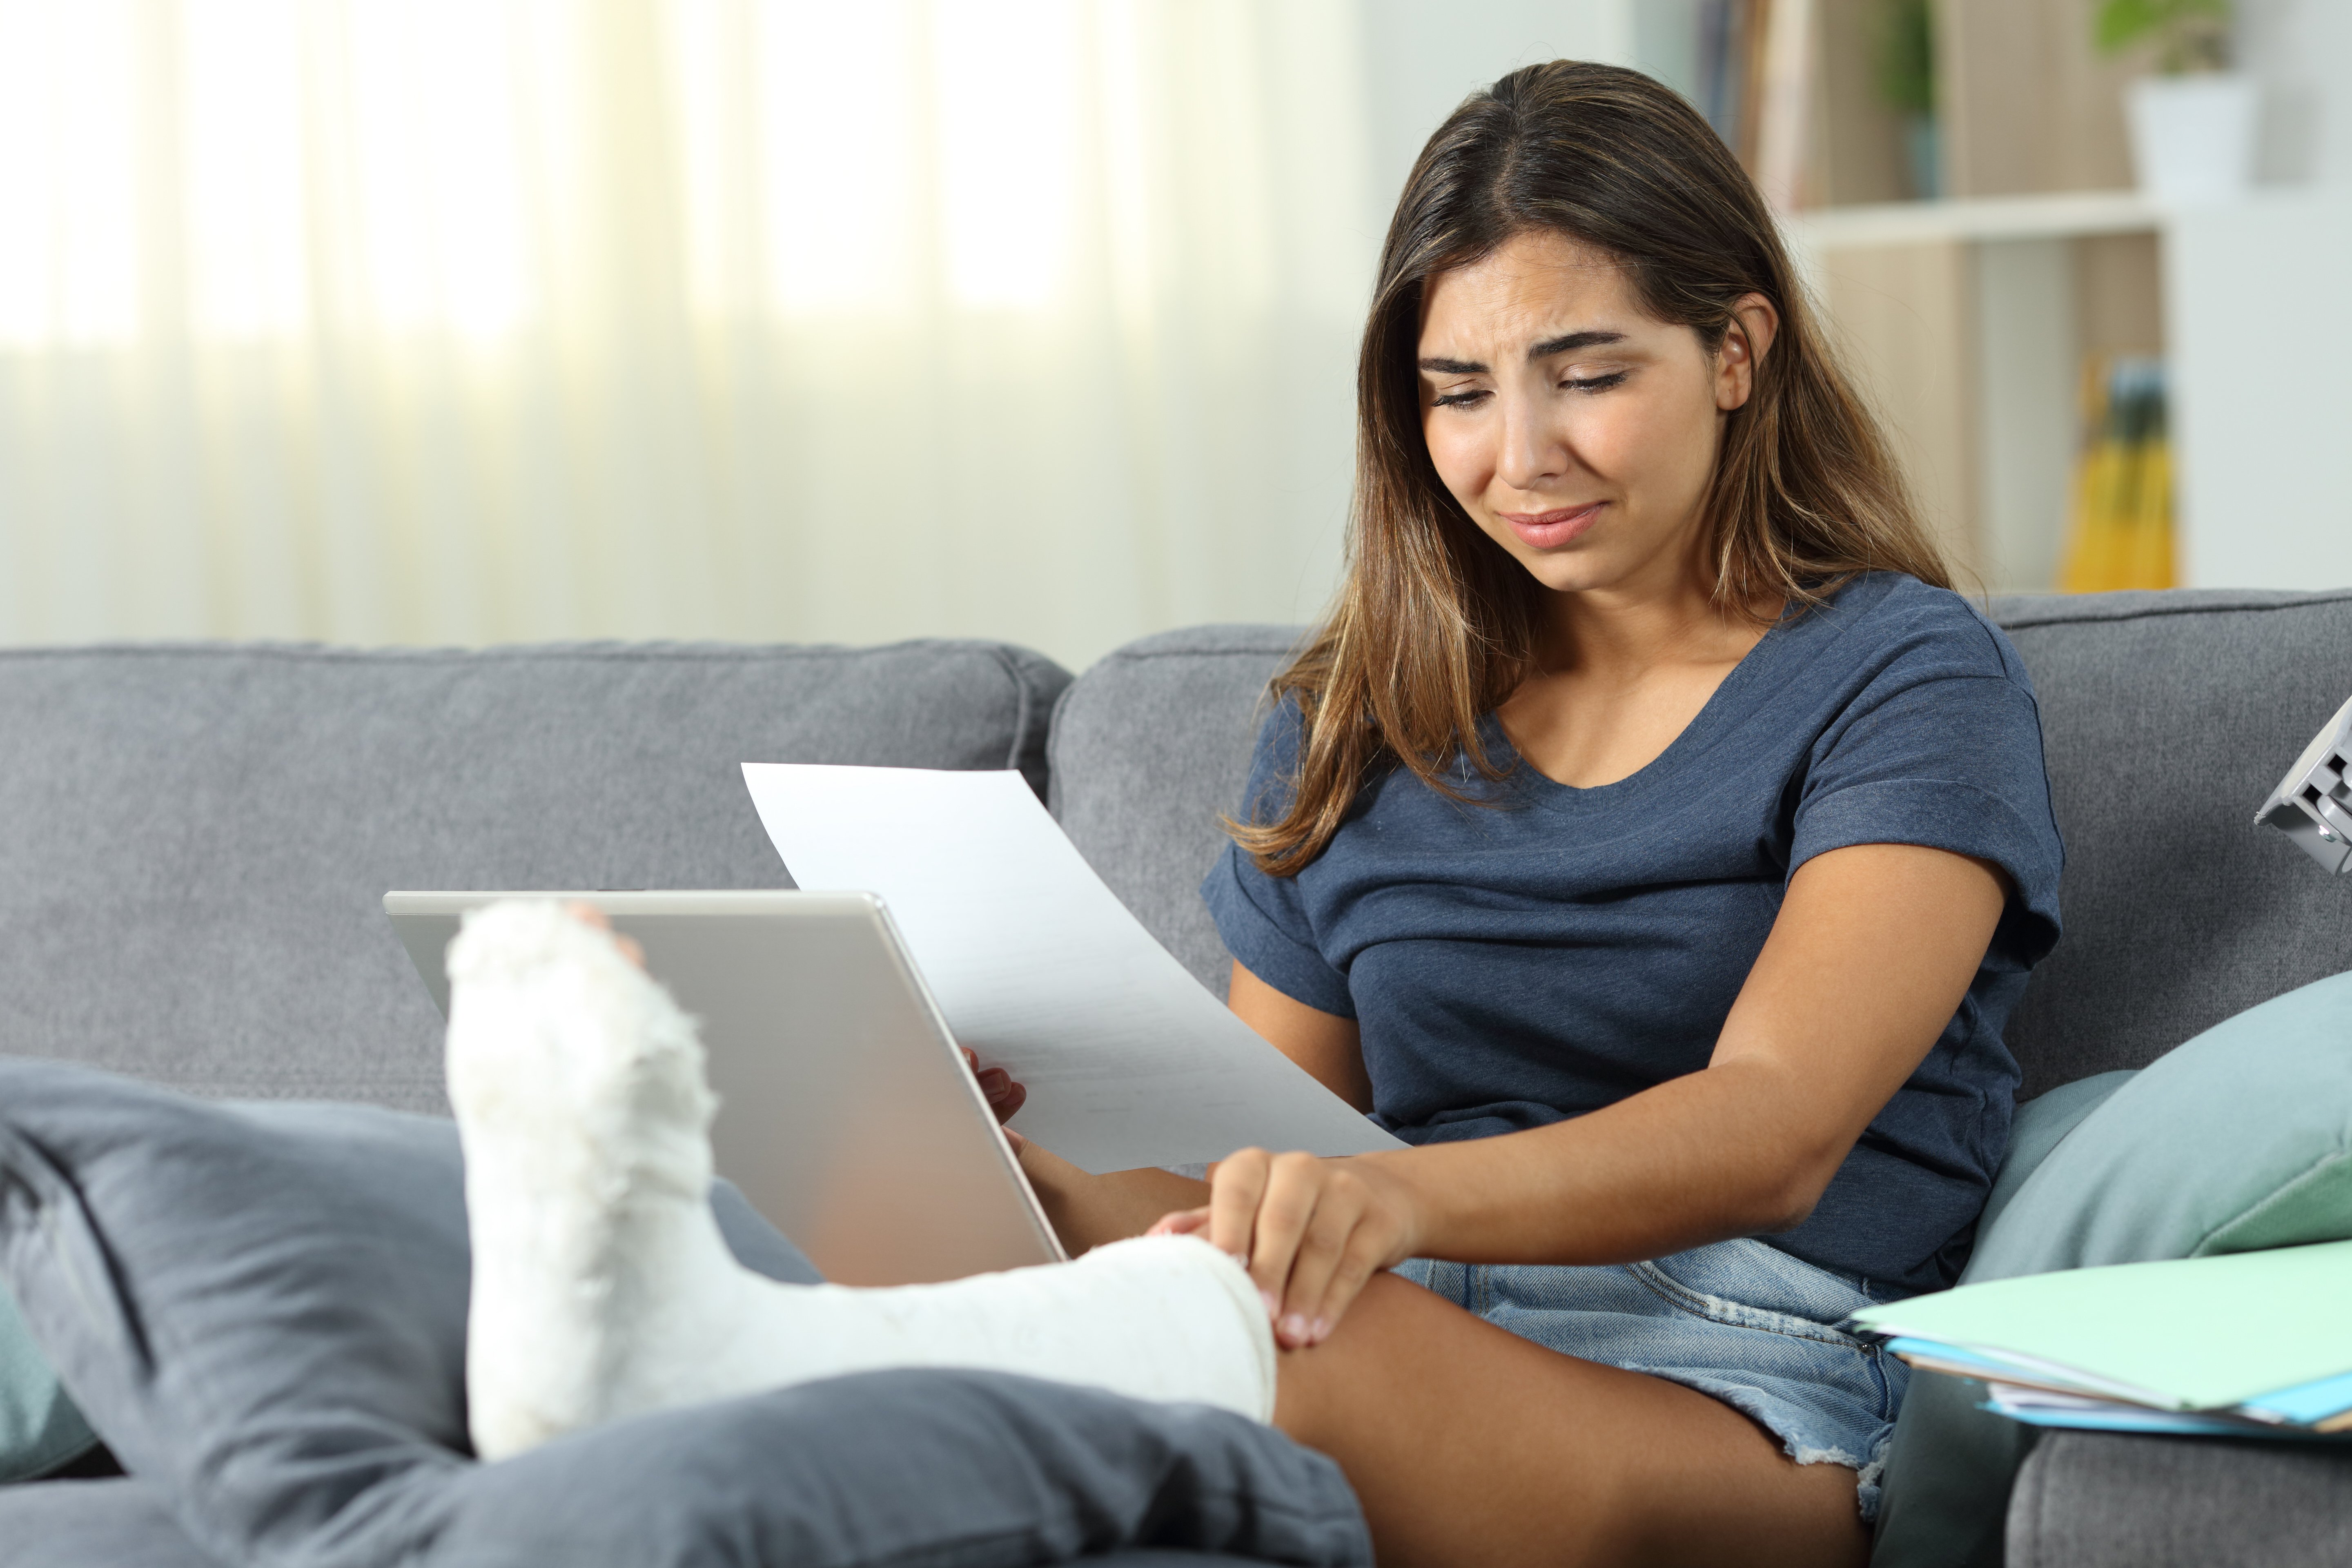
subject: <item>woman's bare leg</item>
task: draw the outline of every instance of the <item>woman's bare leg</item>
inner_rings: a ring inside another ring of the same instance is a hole
[[[1518,1564],[1731,1563],[1830,1568],[1867,1560],[1869,1535],[1858,1518],[1853,1471],[1837,1464],[1795,1465],[1760,1427],[1717,1399],[1664,1380],[1569,1357],[1527,1342],[1391,1275],[1376,1276],[1323,1345],[1280,1354],[1275,1424],[1293,1437],[1338,1459],[1363,1501],[1383,1568],[1464,1563],[1498,1568]],[[1093,1178],[1031,1144],[1023,1162],[1071,1253],[1139,1232],[1168,1210],[1202,1202],[1206,1187],[1154,1170]]]
[[[1867,1560],[1869,1537],[1857,1514],[1854,1471],[1836,1464],[1794,1465],[1768,1434],[1727,1405],[1682,1385],[1553,1352],[1499,1329],[1406,1281],[1378,1275],[1323,1345],[1281,1354],[1276,1424],[1293,1437],[1338,1459],[1364,1504],[1382,1568],[1457,1563],[1502,1568],[1521,1564],[1683,1563],[1830,1568]]]
[[[1382,1568],[1438,1564],[1731,1563],[1830,1568],[1867,1560],[1869,1535],[1858,1518],[1853,1471],[1837,1464],[1795,1465],[1761,1428],[1718,1400],[1664,1380],[1569,1357],[1527,1342],[1391,1275],[1375,1277],[1325,1344],[1280,1354],[1275,1423],[1293,1437],[1336,1458],[1353,1482],[1370,1520]],[[1139,1233],[1165,1212],[1205,1201],[1206,1186],[1153,1170],[1091,1177],[1031,1144],[1023,1163],[1070,1253]]]
[[[1092,1176],[1037,1144],[1024,1141],[1019,1151],[1022,1167],[1066,1250],[1073,1257],[1112,1241],[1141,1235],[1168,1213],[1196,1207],[1208,1202],[1209,1185],[1154,1167]]]

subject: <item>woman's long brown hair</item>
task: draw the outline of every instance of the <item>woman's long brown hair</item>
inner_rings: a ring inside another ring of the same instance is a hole
[[[1414,165],[1388,233],[1360,357],[1357,474],[1344,584],[1327,621],[1272,684],[1274,698],[1296,700],[1305,725],[1286,809],[1273,820],[1226,824],[1235,839],[1269,875],[1295,875],[1326,848],[1362,787],[1379,771],[1400,763],[1443,794],[1460,795],[1442,775],[1460,755],[1487,779],[1498,776],[1475,726],[1533,673],[1547,589],[1471,521],[1434,472],[1423,437],[1416,353],[1423,293],[1437,274],[1477,261],[1522,232],[1554,231],[1613,256],[1653,317],[1692,328],[1709,354],[1717,351],[1741,296],[1763,294],[1781,318],[1747,402],[1726,417],[1706,508],[1718,606],[1746,616],[1756,605],[1811,608],[1855,574],[1885,569],[1948,588],[1951,575],[1920,521],[1884,437],[1825,344],[1761,195],[1709,125],[1679,96],[1637,71],[1564,60],[1517,70],[1465,101],[1431,138]]]

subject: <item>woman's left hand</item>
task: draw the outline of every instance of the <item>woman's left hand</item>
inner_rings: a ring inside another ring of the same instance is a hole
[[[1017,1113],[1025,1102],[1026,1088],[1012,1078],[1008,1070],[1000,1067],[982,1068],[978,1062],[976,1055],[970,1047],[961,1047],[969,1069],[972,1072],[998,1123],[1002,1125]],[[1007,1135],[1018,1150],[1020,1135],[1007,1129]]]
[[[1378,1162],[1361,1157],[1333,1159],[1247,1148],[1214,1166],[1208,1206],[1167,1215],[1147,1234],[1202,1236],[1222,1250],[1244,1261],[1265,1302],[1277,1343],[1285,1349],[1302,1349],[1326,1340],[1373,1273],[1413,1257],[1419,1226],[1411,1188]]]

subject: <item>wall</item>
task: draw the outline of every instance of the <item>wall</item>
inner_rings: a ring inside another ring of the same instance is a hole
[[[2352,488],[2345,484],[2343,455],[2352,421],[2352,389],[2325,347],[2321,312],[2340,294],[2352,239],[2352,192],[2334,187],[2271,195],[2245,204],[2179,214],[2167,232],[2168,264],[2173,274],[2170,378],[2185,581],[2195,585],[2315,589],[2352,585]]]
[[[1363,0],[1361,16],[1366,47],[1373,189],[1383,200],[1377,222],[1383,227],[1391,204],[1427,136],[1469,92],[1523,65],[1566,58],[1642,64],[1645,54],[1688,79],[1691,27],[1667,25],[1694,12],[1693,0],[1478,0],[1475,5],[1436,0]]]
[[[2242,204],[2180,212],[2168,226],[2165,254],[2171,395],[2185,581],[2197,585],[2310,589],[2352,585],[2352,490],[2345,487],[2341,456],[2352,420],[2352,390],[2325,349],[2324,313],[2340,292],[2352,244],[2352,5],[2343,0],[2240,0],[2239,62],[2265,87],[2263,174],[2272,188]]]
[[[2262,171],[2266,183],[2352,184],[2352,5],[2343,0],[2239,0],[2238,45],[2241,65],[2264,80],[2267,97]]]

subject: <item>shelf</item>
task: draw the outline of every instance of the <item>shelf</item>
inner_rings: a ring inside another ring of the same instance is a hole
[[[2161,225],[2163,209],[2136,191],[2096,191],[2028,195],[1891,203],[1811,209],[1790,215],[1784,221],[1790,238],[1813,251],[1939,242],[2053,238],[2155,231]]]

